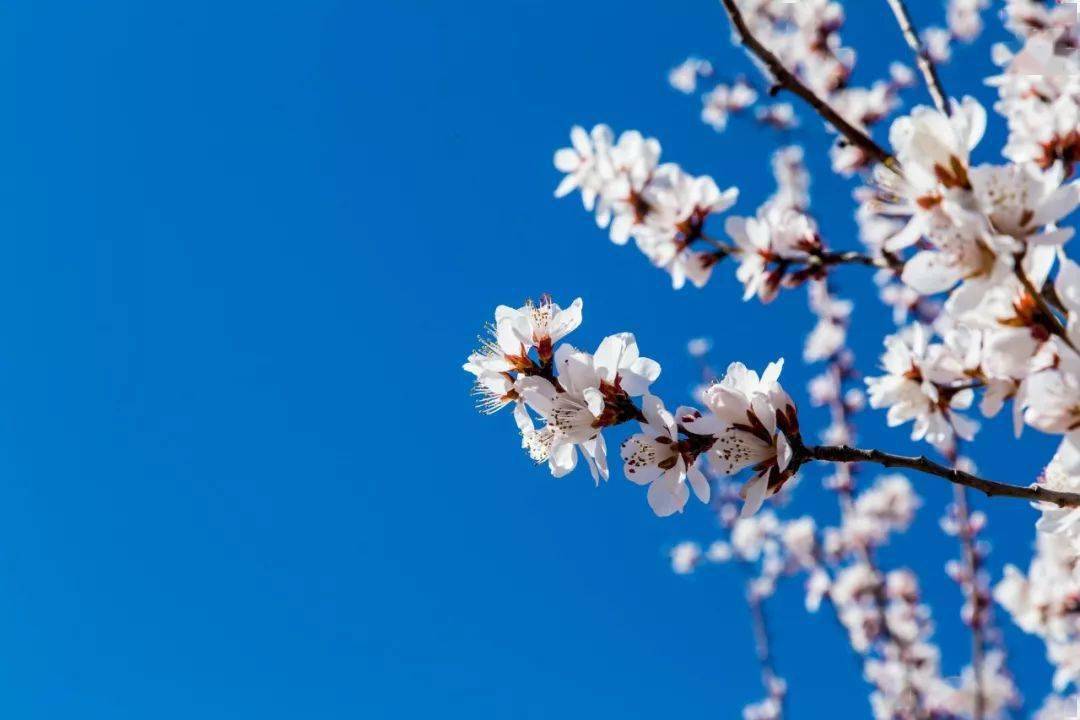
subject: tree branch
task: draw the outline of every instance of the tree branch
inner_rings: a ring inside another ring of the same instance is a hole
[[[1022,487],[982,478],[960,470],[939,464],[924,456],[913,457],[890,454],[876,449],[870,450],[859,449],[846,446],[812,446],[796,445],[793,462],[796,466],[811,460],[842,463],[863,462],[878,464],[887,467],[901,467],[940,477],[950,482],[980,491],[989,496],[1013,497],[1034,502],[1046,502],[1062,507],[1080,507],[1080,494],[1053,490],[1037,485]]]
[[[803,99],[820,115],[850,142],[861,149],[876,161],[899,173],[900,169],[898,161],[874,141],[864,132],[847,121],[794,74],[783,65],[777,56],[756,39],[749,29],[742,14],[734,0],[721,0],[731,22],[742,44],[764,64],[775,79],[776,87],[789,90]]]
[[[951,115],[951,109],[935,65],[931,59],[914,26],[903,0],[887,0],[896,18],[906,42],[916,56],[916,63],[923,77],[928,90],[937,109],[946,115]]]
[[[778,686],[782,681],[776,672],[772,656],[769,629],[761,598],[756,597],[752,588],[748,586],[747,593],[747,602],[750,610],[756,655],[761,669],[762,684],[768,697],[776,699],[779,704],[780,717],[783,717],[783,702],[785,694],[778,695]]]
[[[981,562],[971,531],[969,507],[967,501],[966,488],[960,485],[954,485],[954,503],[961,526],[959,534],[963,558],[969,578],[967,577],[969,600],[972,604],[971,631],[971,649],[972,667],[975,693],[972,720],[984,720],[985,712],[985,694],[983,672],[986,644],[984,630],[985,619],[983,615],[982,599],[979,595],[978,580]]]
[[[846,251],[842,252],[826,251],[815,257],[822,264],[828,266],[850,264],[886,269],[897,270],[903,266],[903,262],[892,256],[875,257],[856,251]]]

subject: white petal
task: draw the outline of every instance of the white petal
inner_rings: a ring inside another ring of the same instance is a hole
[[[586,131],[580,126],[576,125],[572,127],[570,136],[573,147],[579,155],[588,157],[592,155],[592,144]]]
[[[786,470],[793,456],[793,451],[784,433],[781,432],[776,435],[777,457],[777,464],[780,471]]]
[[[520,432],[524,433],[529,431],[534,430],[534,425],[523,402],[517,402],[514,407],[513,414],[516,424]]]
[[[660,517],[666,517],[680,511],[684,508],[689,497],[689,490],[684,483],[669,480],[670,474],[665,476],[651,484],[647,496],[648,503],[656,515]]]
[[[578,458],[577,448],[574,444],[564,439],[554,441],[551,449],[551,453],[548,461],[550,471],[554,477],[563,477],[573,471],[576,466]]]
[[[753,478],[744,485],[741,493],[744,497],[745,501],[740,516],[745,517],[751,516],[759,510],[764,500],[768,482],[768,475],[760,475]]]
[[[603,395],[598,388],[589,387],[584,389],[583,396],[589,410],[595,417],[599,417],[603,410],[605,403]]]
[[[582,311],[583,301],[579,296],[568,308],[557,311],[550,322],[548,330],[552,343],[557,342],[574,330],[579,327],[582,321]]]
[[[618,370],[622,362],[636,360],[638,356],[636,341],[631,333],[617,333],[603,339],[594,356],[594,366],[608,382],[614,382]]]
[[[1036,227],[1055,222],[1072,212],[1080,202],[1080,180],[1057,188],[1045,199],[1031,220],[1030,225]]]
[[[646,392],[650,384],[658,378],[661,372],[661,366],[654,360],[647,358],[638,358],[620,373],[621,379],[621,387],[632,397],[640,396]]]
[[[691,486],[697,498],[704,503],[708,503],[710,498],[710,486],[708,481],[704,474],[699,470],[695,464],[688,469],[687,474]]]
[[[592,476],[598,486],[601,478],[606,481],[609,476],[609,472],[607,460],[606,443],[602,434],[597,434],[597,436],[581,444],[582,453],[585,457]]]
[[[573,172],[580,166],[581,162],[580,156],[571,148],[561,148],[555,152],[553,160],[555,166],[560,172],[567,173]]]
[[[554,192],[554,196],[557,198],[562,198],[569,194],[579,186],[579,178],[575,175],[567,175],[562,179]]]
[[[931,250],[924,250],[919,252],[906,262],[901,277],[904,283],[922,294],[935,294],[949,289],[961,279],[961,273],[956,267],[948,265],[945,261],[943,253]]]

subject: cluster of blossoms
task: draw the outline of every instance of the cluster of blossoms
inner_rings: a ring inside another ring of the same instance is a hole
[[[967,44],[978,38],[984,27],[981,14],[990,4],[989,0],[948,0],[946,11],[946,27],[931,26],[926,28],[921,34],[922,43],[928,57],[936,63],[948,63],[952,58],[952,42],[958,40]]]
[[[640,431],[625,439],[620,450],[628,480],[649,487],[647,500],[657,515],[664,516],[682,511],[692,489],[702,502],[708,502],[710,489],[700,466],[704,462],[720,475],[732,475],[749,468],[753,474],[744,487],[747,513],[755,513],[767,496],[775,494],[794,471],[791,439],[799,438],[795,404],[778,383],[783,360],[770,364],[761,375],[733,362],[722,379],[706,388],[702,397],[705,410],[680,405],[673,415],[649,388],[662,372],[659,363],[641,356],[633,334],[621,333],[605,337],[594,355],[558,342],[581,324],[581,299],[565,310],[545,296],[537,305],[530,301],[518,309],[500,306],[479,350],[471,354],[463,367],[476,378],[474,388],[479,407],[489,414],[511,404],[524,449],[537,463],[546,463],[555,477],[565,476],[577,466],[579,452],[584,456],[595,481],[609,477],[604,429],[636,420]]]
[[[699,288],[707,282],[713,266],[725,254],[705,232],[705,225],[710,216],[728,210],[737,199],[738,191],[733,188],[721,191],[711,177],[694,177],[672,163],[659,164],[661,151],[659,142],[634,131],[623,132],[616,140],[607,125],[597,125],[589,133],[577,126],[571,130],[572,146],[558,150],[554,157],[555,166],[567,175],[555,191],[557,198],[579,189],[585,209],[594,212],[597,224],[608,229],[613,242],[622,246],[631,239],[653,264],[669,273],[675,288],[681,288],[687,280]]]
[[[1076,352],[1065,328],[1074,310],[1067,300],[1080,288],[1075,264],[1060,251],[1073,232],[1055,224],[1080,205],[1080,182],[1065,183],[1062,163],[1044,171],[1034,165],[969,165],[969,153],[983,133],[986,112],[973,100],[967,99],[948,115],[922,106],[894,123],[890,137],[904,175],[882,168],[877,174],[877,189],[861,191],[860,220],[876,219],[874,226],[864,223],[862,236],[874,253],[900,267],[900,280],[919,296],[950,293],[930,325],[916,324],[887,339],[883,365],[887,375],[870,379],[870,403],[875,408],[889,408],[889,424],[915,421],[913,435],[943,450],[956,436],[970,441],[979,426],[961,412],[973,405],[975,389],[985,390],[980,409],[988,418],[996,414],[1008,398],[1013,398],[1018,433],[1021,421],[1046,432],[1065,432],[1069,423],[1047,417],[1047,384],[1061,377]],[[1050,308],[1042,293],[1056,265],[1057,310]],[[904,260],[899,254],[914,245],[918,251]]]
[[[1046,643],[1048,659],[1055,668],[1054,688],[1060,691],[1080,683],[1080,533],[1076,527],[1080,520],[1080,512],[1045,511],[1037,527],[1035,554],[1026,573],[1013,566],[1006,566],[1004,577],[993,590],[993,596],[1010,614],[1014,622],[1025,631],[1039,637]],[[1080,475],[1079,457],[1074,446],[1064,443],[1044,472],[1044,481],[1051,486],[1075,486]]]
[[[752,32],[816,93],[827,100],[846,120],[865,129],[881,121],[900,106],[899,92],[913,84],[915,77],[911,69],[900,63],[890,65],[890,79],[876,81],[866,88],[850,83],[856,55],[851,48],[843,46],[840,33],[845,21],[843,6],[832,0],[738,0],[737,4]],[[725,130],[729,117],[754,107],[762,93],[742,77],[730,83],[719,83],[702,95],[702,120],[718,131]],[[675,89],[688,94],[697,90],[697,79],[713,76],[713,64],[692,56],[668,73],[669,82]],[[758,122],[783,131],[796,127],[800,123],[792,105],[785,101],[755,107],[754,115]],[[831,150],[833,165],[838,172],[849,174],[866,166],[873,160],[858,148],[845,143],[837,143]]]
[[[632,130],[617,136],[605,125],[571,130],[571,146],[555,152],[559,198],[579,190],[584,206],[619,246],[632,241],[653,265],[669,273],[674,287],[704,286],[721,262],[732,265],[746,300],[772,301],[786,289],[805,286],[814,325],[805,337],[803,360],[820,364],[807,389],[811,405],[829,413],[817,447],[804,443],[794,402],[779,384],[782,360],[757,373],[736,362],[694,390],[695,407],[666,404],[652,390],[661,366],[640,355],[633,334],[607,336],[592,355],[560,342],[581,323],[581,300],[563,309],[547,298],[518,308],[500,307],[481,347],[465,364],[485,413],[511,406],[525,451],[559,477],[572,471],[582,455],[596,482],[609,476],[605,432],[624,423],[632,429],[619,449],[626,478],[647,488],[647,502],[659,517],[682,512],[692,494],[716,507],[725,536],[707,546],[682,542],[670,552],[674,572],[688,575],[707,563],[736,563],[751,571],[745,594],[755,627],[765,697],[743,709],[746,720],[779,720],[788,691],[768,652],[765,605],[783,578],[804,577],[807,609],[834,611],[870,685],[874,717],[890,720],[1005,717],[1020,700],[991,611],[995,599],[1024,630],[1045,640],[1058,694],[1080,687],[1080,269],[1065,253],[1074,232],[1067,222],[1080,203],[1080,6],[1064,1],[1006,0],[1002,17],[1018,43],[992,49],[1000,74],[989,79],[1010,134],[999,164],[971,160],[988,124],[987,112],[975,98],[949,99],[933,66],[951,59],[954,40],[970,42],[981,33],[988,0],[947,0],[944,28],[914,29],[902,0],[888,0],[936,106],[916,106],[890,123],[888,150],[875,144],[868,130],[899,111],[901,91],[914,83],[915,72],[896,62],[888,78],[860,88],[851,84],[856,53],[840,41],[845,12],[836,0],[721,0],[737,37],[766,74],[767,91],[738,75],[703,91],[702,119],[718,131],[749,110],[760,122],[785,130],[800,122],[791,105],[763,100],[787,89],[808,102],[841,138],[829,153],[834,171],[860,180],[854,193],[860,250],[833,250],[810,209],[810,181],[800,147],[782,147],[771,159],[777,190],[750,215],[728,215],[719,234],[714,217],[733,208],[739,192],[660,160],[660,142]],[[920,503],[904,475],[887,475],[860,489],[860,462],[932,473],[956,484],[941,526],[960,551],[945,567],[964,597],[961,618],[973,636],[970,662],[956,678],[943,675],[931,614],[912,570],[882,568],[878,550],[909,525]],[[1035,484],[1026,487],[983,480],[958,453],[959,442],[974,442],[981,423],[1000,415],[1010,416],[1017,437],[1027,428],[1061,437],[1057,453]],[[968,508],[967,488],[1033,500],[1039,512],[1036,553],[1026,573],[1011,566],[994,590],[986,567],[985,516]],[[879,372],[864,378],[847,343],[855,305],[837,294],[833,274],[841,266],[868,267],[897,328],[885,337]],[[768,498],[788,499],[802,469],[813,460],[832,463],[823,483],[839,502],[840,523],[821,529],[812,517],[783,518],[780,503],[758,513]],[[948,464],[852,448],[856,441],[854,416],[867,406],[882,411],[889,427],[911,423],[911,439],[928,443]],[[721,66],[693,56],[669,72],[670,85],[693,94]],[[1038,716],[1049,718],[1076,699],[1049,697]],[[704,363],[710,344],[698,339],[688,349]],[[745,471],[742,484],[725,479]]]
[[[934,643],[929,609],[921,600],[917,578],[909,569],[880,570],[874,562],[875,551],[909,526],[921,502],[903,476],[893,475],[880,477],[868,489],[850,498],[839,526],[818,530],[813,519],[805,516],[785,521],[769,510],[752,517],[737,517],[730,505],[721,504],[719,512],[727,535],[704,548],[696,542],[681,542],[671,552],[672,569],[679,574],[690,574],[705,564],[737,563],[751,569],[746,595],[753,609],[773,596],[782,578],[805,577],[806,608],[813,613],[826,604],[847,631],[850,643],[863,665],[865,678],[874,688],[871,699],[875,719],[975,717],[973,706],[979,702],[982,717],[997,718],[1020,699],[999,649],[992,650],[981,659],[977,690],[974,667],[969,666],[956,678],[944,678],[940,666],[940,651]],[[764,709],[778,710],[784,695],[769,693],[767,699],[747,707],[743,717],[780,717],[779,713],[757,715]]]
[[[1024,45],[1015,53],[1005,44],[995,45],[993,60],[1004,72],[988,81],[999,89],[999,101],[994,108],[1008,120],[1009,138],[1003,152],[1004,156],[1016,163],[1034,163],[1047,170],[1060,161],[1069,172],[1080,158],[1080,55],[1077,51],[1080,41],[1076,4],[1063,2],[1054,7],[1032,0],[1009,0],[1006,4],[1006,25]]]

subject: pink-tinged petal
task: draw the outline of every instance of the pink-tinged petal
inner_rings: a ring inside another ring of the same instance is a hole
[[[627,366],[638,358],[638,351],[635,337],[630,333],[618,333],[604,338],[594,356],[594,366],[607,382],[613,382],[620,367]]]
[[[584,394],[586,389],[599,387],[599,381],[592,365],[592,357],[570,346],[563,344],[556,349],[555,360],[562,385],[569,392]],[[564,351],[564,347],[569,349]]]
[[[553,160],[555,166],[560,172],[567,173],[573,173],[581,164],[581,158],[576,151],[570,148],[561,148],[555,152]]]
[[[745,483],[741,492],[744,498],[744,505],[740,514],[741,517],[748,517],[754,515],[760,508],[764,502],[768,481],[767,475],[759,475],[754,477]]]
[[[573,147],[577,154],[584,157],[588,157],[592,155],[592,144],[588,135],[584,129],[580,126],[574,125],[571,130],[570,136]]]
[[[1036,247],[1048,246],[1049,247],[1058,247],[1064,244],[1071,239],[1075,232],[1073,228],[1057,228],[1059,229],[1048,230],[1038,234],[1030,236],[1026,239],[1029,245]]]
[[[532,420],[525,407],[524,403],[519,402],[514,405],[513,416],[516,424],[520,432],[524,433],[535,429]]]
[[[666,517],[683,510],[689,498],[689,490],[684,483],[670,480],[671,475],[666,475],[660,479],[652,483],[647,494],[647,500],[654,513],[660,517]]]
[[[550,471],[554,477],[563,477],[573,471],[577,465],[578,455],[576,446],[572,443],[564,438],[555,440],[552,446],[548,462]]]
[[[1053,267],[1058,255],[1062,251],[1054,246],[1043,246],[1036,243],[1029,247],[1023,261],[1024,268],[1028,277],[1036,287],[1041,287],[1046,281]]]
[[[704,503],[708,503],[710,498],[710,486],[708,481],[704,474],[699,470],[695,464],[688,469],[687,476],[694,493],[699,500]]]
[[[729,425],[713,414],[709,413],[702,415],[696,408],[680,407],[676,415],[678,422],[689,431],[698,435],[719,435],[728,429]]]
[[[554,192],[554,197],[559,198],[565,197],[579,187],[579,178],[575,175],[567,175],[559,183]]]
[[[776,419],[775,410],[769,403],[767,397],[756,392],[752,399],[752,407],[754,414],[762,424],[767,432],[771,435],[776,432]]]
[[[610,147],[614,139],[614,134],[611,128],[607,125],[602,123],[594,126],[590,134],[593,144],[600,148],[606,148]]]
[[[656,429],[658,434],[663,434],[672,439],[676,439],[676,430],[675,419],[665,407],[661,399],[654,395],[645,393],[642,400],[642,411],[649,425]]]
[[[992,418],[1002,409],[1006,400],[1014,390],[1012,381],[994,380],[992,379],[988,381],[986,389],[980,402],[979,409],[985,417]]]
[[[1030,221],[1029,226],[1038,227],[1055,222],[1071,213],[1080,203],[1080,182],[1074,182],[1055,189],[1043,202]]]
[[[1058,449],[1056,455],[1056,460],[1060,465],[1063,471],[1071,476],[1080,475],[1080,430],[1074,430],[1066,435]]]
[[[612,241],[617,245],[623,246],[628,242],[635,223],[633,216],[626,213],[616,216],[611,224],[609,236]]]
[[[948,290],[962,278],[961,272],[955,267],[949,265],[946,261],[943,253],[930,250],[924,250],[919,252],[906,262],[901,277],[904,283],[921,294],[934,294]]]
[[[884,249],[891,252],[899,251],[916,243],[924,235],[924,224],[922,218],[917,215],[911,218],[903,228],[887,240],[884,245]]]
[[[719,200],[713,203],[712,208],[712,212],[722,212],[732,207],[737,202],[739,195],[739,189],[733,186],[726,189],[722,192]]]
[[[620,455],[624,463],[624,473],[627,479],[638,485],[646,485],[659,479],[664,472],[658,467],[659,460],[670,456],[671,450],[670,445],[666,445],[656,442],[655,437],[644,434],[635,434],[626,439],[622,444],[620,450]]]
[[[585,457],[592,476],[598,486],[600,479],[607,481],[609,477],[606,443],[602,434],[598,434],[597,436],[587,441],[581,445],[582,453]]]
[[[583,302],[580,297],[573,301],[570,306],[555,313],[549,324],[549,334],[553,343],[562,339],[571,332],[579,327],[582,321],[582,312]]]
[[[787,469],[793,457],[793,451],[789,442],[783,432],[777,434],[776,438],[777,458],[777,463],[778,469],[782,472]]]
[[[632,397],[643,395],[647,390],[650,384],[658,378],[661,372],[661,366],[654,360],[647,358],[637,358],[625,371],[620,373],[622,388]]]
[[[958,410],[965,410],[971,407],[975,397],[975,392],[969,388],[965,389],[955,393],[949,402],[950,408]]]
[[[529,376],[518,379],[518,389],[525,403],[543,417],[551,417],[557,392],[553,385],[547,379],[537,376]]]
[[[973,440],[979,427],[978,422],[963,415],[953,413],[949,415],[951,423],[957,435],[961,438],[968,441]]]
[[[584,389],[583,394],[587,406],[589,410],[595,417],[599,417],[603,410],[605,405],[604,397],[598,388],[589,387]]]
[[[1065,256],[1064,252],[1059,252],[1060,262],[1059,271],[1054,283],[1055,292],[1062,300],[1068,309],[1074,314],[1080,310],[1080,265]]]
[[[770,385],[777,382],[781,373],[784,363],[784,359],[781,358],[776,361],[769,364],[761,376],[761,381],[762,385]]]
[[[961,105],[962,112],[966,127],[966,149],[971,150],[977,145],[985,133],[987,118],[986,111],[978,101],[971,97],[965,97]]]
[[[496,323],[496,341],[503,354],[516,356],[522,354],[522,348],[527,349],[533,346],[532,339],[531,327],[527,318],[520,314],[501,317]]]
[[[1015,437],[1019,438],[1022,434],[1024,422],[1023,416],[1026,403],[1026,385],[1022,383],[1013,399],[1013,427]]]

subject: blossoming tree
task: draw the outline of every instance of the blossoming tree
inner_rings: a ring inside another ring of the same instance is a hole
[[[771,158],[776,191],[752,216],[733,214],[739,192],[662,160],[659,141],[632,130],[616,134],[605,125],[570,130],[571,146],[555,152],[554,166],[564,174],[555,195],[576,193],[615,245],[633,244],[653,266],[669,274],[674,288],[706,285],[712,273],[730,265],[744,288],[743,300],[765,302],[802,286],[816,321],[806,339],[804,359],[825,368],[808,387],[808,402],[828,409],[831,422],[824,430],[802,427],[796,400],[781,386],[782,359],[757,372],[735,361],[718,377],[708,368],[706,341],[691,342],[690,353],[702,358],[703,381],[687,404],[667,403],[650,390],[662,367],[640,353],[633,333],[606,336],[593,354],[564,341],[582,323],[582,299],[563,306],[545,296],[519,307],[499,306],[480,348],[467,359],[481,410],[490,414],[509,407],[528,454],[558,477],[574,472],[580,458],[597,484],[610,476],[605,430],[625,423],[633,429],[618,451],[625,478],[644,487],[647,504],[661,518],[681,513],[692,495],[718,512],[725,537],[706,546],[686,541],[672,550],[672,569],[687,574],[707,564],[738,564],[750,573],[746,595],[754,625],[764,698],[742,710],[747,720],[783,717],[787,690],[769,651],[766,602],[784,577],[804,577],[807,609],[835,614],[872,688],[870,702],[874,718],[999,718],[1009,716],[1018,699],[992,609],[994,598],[1020,628],[1044,640],[1056,690],[1036,715],[1045,719],[1069,716],[1080,675],[1080,267],[1068,255],[1068,218],[1080,203],[1080,181],[1072,179],[1080,161],[1080,8],[1077,3],[1007,0],[1000,14],[1016,41],[992,50],[1000,73],[986,80],[999,94],[994,109],[1009,129],[1000,164],[973,164],[970,157],[988,122],[986,110],[971,97],[953,98],[942,85],[935,66],[950,59],[953,41],[969,41],[981,32],[989,0],[947,0],[944,28],[916,29],[902,0],[879,0],[912,51],[911,64],[893,63],[888,78],[863,87],[850,82],[855,54],[842,43],[843,6],[832,0],[721,0],[733,37],[762,71],[763,90],[746,80],[716,85],[703,95],[702,120],[719,130],[752,108],[755,121],[784,130],[800,121],[784,92],[819,115],[836,138],[828,152],[834,171],[852,180],[861,248],[836,249],[817,229],[801,147],[782,147]],[[966,598],[962,617],[972,636],[970,663],[957,678],[944,677],[917,576],[907,568],[883,568],[875,551],[908,526],[920,503],[907,476],[930,475],[952,484],[955,497],[941,524],[957,541],[957,557],[946,568]],[[1027,427],[1062,438],[1040,477],[1027,486],[981,474],[961,453],[961,442],[976,441],[978,413],[989,419],[1007,408],[1018,439]],[[1027,569],[1010,566],[996,582],[985,572],[984,515],[969,510],[967,493],[974,491],[1012,503],[1027,501],[1040,511],[1034,555]],[[852,304],[835,293],[831,278],[842,265],[870,271],[899,328],[885,337],[878,370],[861,374],[846,340]],[[814,518],[778,511],[772,498],[790,496],[793,478],[810,463],[829,466],[826,482],[841,509],[838,527],[820,527]],[[857,445],[856,423],[882,419],[890,426],[910,424],[912,439],[929,444],[928,455],[912,457]],[[709,62],[691,57],[668,74],[673,88],[691,95],[714,70]],[[873,141],[870,129],[900,112],[900,91],[921,83],[932,103],[891,119],[886,146]],[[874,481],[855,483],[858,465],[883,469]]]

